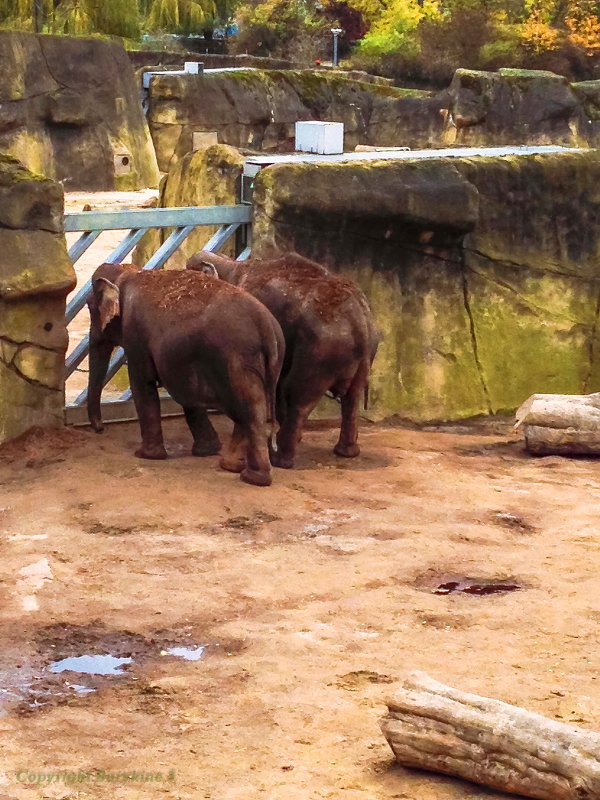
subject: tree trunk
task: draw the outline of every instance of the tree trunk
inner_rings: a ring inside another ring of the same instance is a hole
[[[43,28],[44,21],[43,6],[43,0],[33,0],[33,13],[34,33],[41,33]]]
[[[538,455],[556,454],[573,455],[577,454],[600,455],[600,392],[589,395],[550,395],[540,394],[532,395],[516,412],[517,421],[516,428],[522,426],[527,450]]]
[[[600,735],[571,727],[505,703],[461,692],[437,682],[424,673],[415,672],[407,680],[399,695],[388,703],[388,715],[380,721],[382,730],[401,766],[416,768],[453,775],[494,789],[540,800],[600,800]]]

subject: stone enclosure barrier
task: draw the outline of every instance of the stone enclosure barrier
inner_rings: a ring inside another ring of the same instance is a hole
[[[31,170],[65,183],[65,190],[133,190],[158,184],[159,177],[154,150],[140,102],[134,71],[121,43],[100,40],[2,31],[0,37],[0,151],[12,154]]]
[[[295,121],[316,119],[344,122],[346,152],[359,144],[375,146],[408,146],[412,149],[461,145],[554,144],[596,147],[600,142],[600,81],[570,83],[564,77],[547,72],[503,69],[496,73],[458,70],[449,88],[437,94],[367,83],[348,73],[270,69],[187,75],[156,75],[150,85],[148,120],[160,168],[166,171],[193,148],[193,133],[215,131],[220,143],[257,151],[285,152],[293,150]]]
[[[262,170],[255,182],[254,255],[290,248],[356,280],[365,290],[383,335],[371,383],[371,413],[375,418],[395,414],[414,421],[449,420],[490,413],[511,412],[533,393],[583,394],[600,389],[600,264],[597,258],[600,246],[600,153],[592,150],[540,155],[493,157],[452,157],[394,162],[278,165]]]
[[[64,317],[66,296],[75,284],[75,273],[67,254],[63,230],[63,192],[60,184],[33,174],[11,157],[0,155],[0,325],[0,443],[13,438],[35,426],[60,427],[63,423],[64,358],[68,340]]]

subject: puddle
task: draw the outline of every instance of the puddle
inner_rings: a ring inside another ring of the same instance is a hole
[[[461,593],[482,596],[509,592],[518,591],[524,587],[516,583],[500,581],[463,579],[465,580],[454,580],[443,582],[433,589],[433,594],[444,595],[456,593]]]
[[[66,671],[70,671],[83,674],[96,675],[123,675],[122,666],[132,663],[133,659],[129,657],[123,658],[118,658],[109,654],[101,655],[84,655],[76,657],[70,657],[57,661],[51,663],[48,670],[53,673],[60,673]]]
[[[198,662],[212,652],[223,652],[232,655],[243,650],[243,640],[233,640],[197,645],[198,638],[204,638],[203,633],[190,625],[179,629],[155,631],[147,637],[132,632],[111,630],[98,621],[85,626],[60,624],[37,630],[27,657],[19,650],[14,651],[11,658],[7,652],[0,670],[0,716],[10,711],[25,714],[66,704],[79,702],[103,688],[115,686],[134,677],[133,669],[161,661],[163,656],[170,656],[174,672],[176,660]]]
[[[81,685],[75,684],[69,684],[69,687],[75,690],[79,694],[84,694],[91,693],[97,691],[93,688]]]
[[[161,651],[160,655],[170,655],[190,661],[199,661],[202,657],[206,648],[202,645],[197,647],[171,647]]]

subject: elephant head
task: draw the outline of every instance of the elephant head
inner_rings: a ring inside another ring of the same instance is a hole
[[[235,278],[236,268],[239,267],[240,263],[226,256],[208,251],[199,251],[189,258],[186,264],[186,268],[216,277],[220,278],[230,283],[236,283]]]
[[[121,345],[120,297],[120,285],[125,275],[133,271],[138,271],[137,267],[106,263],[97,268],[92,277],[92,291],[88,299],[88,306],[90,314],[90,341],[87,410],[89,420],[95,432],[102,432],[103,428],[101,417],[101,394],[113,349]]]

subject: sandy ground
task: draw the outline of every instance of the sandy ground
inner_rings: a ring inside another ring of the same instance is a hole
[[[189,455],[190,438],[180,418],[164,423],[171,457],[167,462],[139,461],[131,454],[138,439],[137,425],[114,425],[101,436],[82,431],[35,435],[0,449],[2,556],[0,564],[0,728],[2,735],[0,798],[210,798],[216,800],[318,800],[425,800],[500,799],[500,795],[451,779],[396,768],[378,726],[386,702],[410,670],[421,669],[458,688],[501,699],[581,727],[600,730],[598,624],[600,620],[598,519],[600,486],[597,460],[528,457],[518,439],[500,424],[418,431],[384,426],[362,427],[363,455],[348,462],[330,454],[336,431],[314,423],[302,442],[297,470],[276,470],[273,487],[260,490],[217,468],[217,458],[195,459]],[[130,660],[112,677],[49,671],[53,663],[87,654],[109,655]],[[449,577],[516,582],[520,590],[486,596],[434,593]],[[206,647],[198,661],[185,660],[168,652],[174,646]],[[120,772],[162,773],[162,780],[126,782]],[[39,785],[38,773],[58,775],[52,785]],[[74,786],[64,783],[70,771],[84,776]],[[230,429],[227,419],[217,418],[221,433]]]

